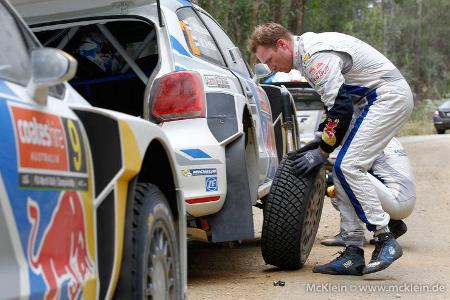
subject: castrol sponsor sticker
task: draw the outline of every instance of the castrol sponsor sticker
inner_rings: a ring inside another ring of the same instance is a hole
[[[85,151],[81,133],[80,126],[77,120],[70,119],[24,107],[11,105],[10,108],[12,120],[14,125],[18,158],[19,182],[22,187],[32,187],[83,190],[87,190],[87,176]]]

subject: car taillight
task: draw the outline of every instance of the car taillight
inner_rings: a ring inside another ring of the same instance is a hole
[[[202,79],[199,73],[194,71],[181,71],[170,73],[161,77],[157,84],[155,95],[151,110],[153,115],[162,121],[171,121],[183,119],[198,118],[205,117],[205,96]]]

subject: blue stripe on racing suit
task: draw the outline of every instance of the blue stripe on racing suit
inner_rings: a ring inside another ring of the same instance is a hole
[[[356,121],[350,133],[338,154],[334,168],[337,176],[343,188],[350,200],[359,218],[366,224],[367,228],[371,231],[375,231],[376,226],[370,223],[367,218],[363,210],[361,205],[355,195],[344,176],[341,170],[341,164],[344,157],[353,139],[367,114],[371,105],[375,102],[377,95],[376,90],[372,90],[366,95],[368,103],[361,114]],[[352,92],[350,93],[354,94],[361,93],[362,96],[370,89],[363,87],[355,87],[347,86]]]

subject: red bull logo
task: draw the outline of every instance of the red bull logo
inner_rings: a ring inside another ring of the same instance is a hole
[[[329,136],[331,136],[335,134],[335,129],[338,125],[339,121],[339,119],[335,119],[335,120],[330,119],[327,123],[324,130]]]
[[[322,138],[324,141],[326,143],[331,146],[334,146],[336,143],[336,138],[335,134],[336,132],[335,130],[339,123],[339,119],[334,119],[336,120],[329,119],[329,121],[327,122],[323,132]]]
[[[36,241],[36,236],[40,223],[40,212],[38,203],[30,198],[28,198],[27,206],[28,218],[32,226],[29,238],[28,249],[28,258],[30,266],[33,272],[37,274],[41,274],[47,287],[45,298],[47,300],[60,298],[60,290],[65,281],[69,284],[67,291],[69,299],[78,299],[82,289],[83,282],[93,274],[93,264],[88,252],[86,238],[84,213],[80,197],[76,192],[63,192],[49,223],[46,227],[40,242]]]
[[[314,74],[318,71],[318,70],[323,64],[324,63],[320,63],[320,62],[315,64],[309,68],[308,72],[313,75]]]

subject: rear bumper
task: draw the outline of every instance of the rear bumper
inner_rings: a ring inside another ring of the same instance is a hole
[[[450,118],[433,117],[433,122],[435,127],[439,129],[450,129]]]
[[[182,120],[163,123],[162,128],[169,140],[171,145],[174,150],[177,163],[177,171],[180,175],[180,185],[183,191],[187,214],[194,217],[198,217],[213,214],[221,210],[226,197],[227,187],[226,170],[225,147],[219,144],[208,128],[207,120],[199,118],[195,119]]]

